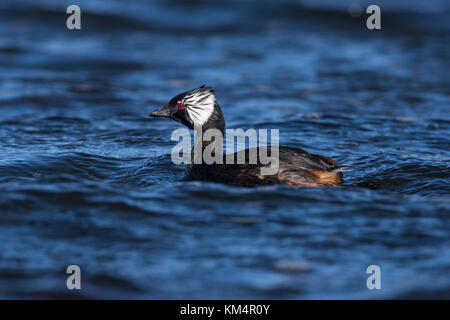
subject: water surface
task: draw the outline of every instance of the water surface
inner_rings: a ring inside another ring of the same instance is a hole
[[[381,2],[383,31],[367,31],[363,18],[353,18],[346,12],[350,1],[337,5],[327,1],[240,2],[172,1],[78,1],[82,11],[82,31],[68,31],[65,26],[67,2],[46,0],[38,4],[33,1],[3,1],[0,8],[0,298],[256,298],[273,299],[336,298],[399,298],[422,297],[450,298],[450,215],[449,156],[450,103],[448,2],[439,0],[424,8],[422,1],[400,1],[395,5]],[[167,102],[175,94],[205,84],[215,88],[229,128],[279,128],[281,144],[333,157],[338,163],[353,165],[345,170],[345,186],[338,188],[303,188],[275,186],[246,189],[205,182],[182,182],[184,167],[172,164],[170,133],[180,126],[174,122],[147,118],[147,114]],[[72,263],[82,268],[82,291],[67,291],[65,268]],[[368,291],[366,268],[373,263],[382,269],[382,291]]]

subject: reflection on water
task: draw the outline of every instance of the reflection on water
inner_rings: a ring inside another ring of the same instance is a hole
[[[353,18],[346,12],[350,2],[337,8],[328,1],[241,2],[197,1],[127,1],[78,1],[82,11],[82,30],[75,32],[65,29],[65,2],[48,0],[38,4],[33,1],[3,1],[0,12],[0,182],[0,291],[1,298],[38,298],[79,296],[89,298],[366,298],[449,297],[450,282],[449,91],[449,42],[448,1],[434,1],[425,15],[422,1],[408,1],[408,6],[382,4],[382,32],[367,31],[363,18]],[[174,122],[147,118],[148,112],[164,104],[174,94],[204,84],[214,86],[229,128],[280,128],[280,143],[336,158],[339,163],[352,164],[345,172],[345,185],[340,188],[298,188],[279,186],[245,189],[209,183],[180,181],[185,168],[171,164],[170,133],[179,126]],[[65,268],[71,264],[81,265],[84,289],[76,293],[67,290]],[[366,268],[373,263],[382,268],[382,291],[366,290]]]

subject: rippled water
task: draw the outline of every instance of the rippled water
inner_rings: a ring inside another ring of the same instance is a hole
[[[419,0],[396,5],[381,2],[383,31],[367,31],[363,18],[351,18],[346,11],[351,0],[336,7],[331,1],[235,2],[127,1],[127,6],[118,1],[77,1],[82,10],[82,31],[68,31],[65,27],[65,1],[4,1],[0,8],[0,292],[2,298],[84,297],[89,298],[366,298],[450,297],[450,191],[449,180],[450,78],[449,5],[438,0],[423,13]],[[147,118],[147,114],[179,92],[204,84],[214,86],[229,128],[280,128],[280,143],[331,156],[340,163],[353,165],[345,170],[345,186],[338,188],[303,188],[276,186],[248,189],[203,182],[182,182],[184,167],[172,164],[170,135],[178,123]],[[77,292],[66,290],[66,266],[76,264],[82,268],[82,290]],[[382,269],[382,291],[366,289],[366,268],[373,263]]]

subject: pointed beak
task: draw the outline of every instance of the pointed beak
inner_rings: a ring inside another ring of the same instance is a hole
[[[162,108],[154,111],[149,114],[149,116],[154,117],[170,117],[171,114],[169,109],[165,107]]]

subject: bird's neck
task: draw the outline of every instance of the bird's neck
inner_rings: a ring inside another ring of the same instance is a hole
[[[223,136],[225,129],[225,122],[222,111],[220,107],[217,103],[215,103],[214,110],[212,114],[210,116],[207,121],[200,126],[201,128],[202,133],[210,129],[214,129],[219,130],[222,134]]]
[[[194,160],[194,156],[198,156],[198,153],[195,155],[195,149],[201,147],[201,153],[205,152],[205,148],[209,147],[209,150],[222,150],[223,141],[225,130],[225,121],[220,107],[216,103],[214,111],[208,119],[203,125],[194,127],[195,133],[195,140],[191,155]]]

